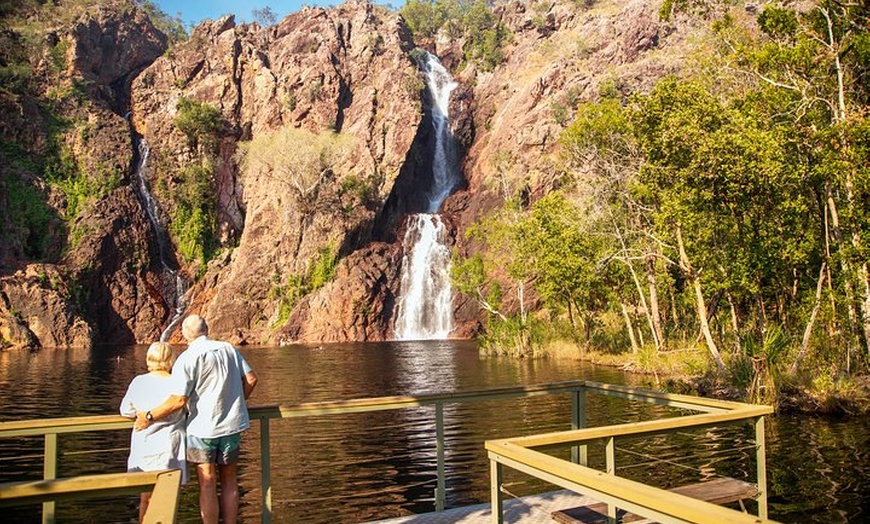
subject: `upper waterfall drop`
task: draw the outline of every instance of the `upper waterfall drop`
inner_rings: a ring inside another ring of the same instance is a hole
[[[432,166],[432,181],[426,196],[427,212],[409,216],[403,244],[404,253],[401,274],[401,286],[398,298],[394,328],[394,337],[399,340],[430,340],[448,338],[453,329],[453,309],[450,276],[450,250],[448,246],[449,234],[437,212],[445,200],[460,185],[461,181],[456,143],[451,130],[449,116],[449,105],[450,97],[457,84],[435,56],[427,52],[420,65],[431,100],[430,109],[434,140]]]
[[[458,85],[449,73],[443,66],[435,55],[428,53],[422,66],[426,79],[427,88],[432,99],[431,115],[435,140],[432,168],[433,172],[433,184],[428,198],[429,204],[428,213],[437,213],[445,199],[457,188],[461,180],[461,175],[458,168],[458,161],[455,141],[450,128],[449,109],[450,98],[453,91]]]

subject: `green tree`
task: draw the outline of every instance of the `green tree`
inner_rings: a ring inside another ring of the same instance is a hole
[[[181,96],[176,104],[177,112],[173,123],[186,137],[190,148],[197,151],[202,147],[211,152],[217,145],[218,139],[224,123],[222,116],[219,110],[207,103],[189,97]]]
[[[836,308],[847,312],[846,325],[855,338],[847,341],[847,347],[870,347],[870,282],[867,252],[866,164],[863,160],[862,132],[852,132],[865,126],[866,106],[870,97],[870,23],[870,13],[863,3],[820,0],[805,12],[779,3],[766,6],[757,19],[763,35],[754,39],[734,30],[730,19],[718,25],[720,37],[726,42],[724,59],[754,87],[756,111],[790,130],[788,145],[794,163],[807,171],[819,204],[817,214],[823,218],[817,251],[824,254],[826,266],[831,273],[828,282],[832,293],[842,293],[843,299],[833,303]]]
[[[401,8],[400,13],[416,39],[422,39],[433,38],[444,23],[444,12],[436,9],[432,1],[422,0],[410,0]]]
[[[268,5],[262,8],[258,9],[252,9],[252,16],[254,20],[262,25],[268,26],[273,25],[277,22],[277,16]]]
[[[564,193],[556,191],[542,198],[533,205],[528,216],[518,227],[518,257],[530,266],[535,288],[542,299],[554,310],[566,308],[572,330],[576,329],[578,315],[582,316],[587,342],[590,338],[595,313],[605,308],[605,296],[602,275],[606,266],[599,239],[586,231],[582,222],[583,211],[565,197]]]

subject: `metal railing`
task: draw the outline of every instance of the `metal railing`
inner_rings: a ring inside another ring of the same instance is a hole
[[[562,394],[571,394],[571,431],[567,434],[573,443],[571,455],[575,465],[585,464],[587,451],[583,441],[604,437],[572,432],[586,426],[586,392],[591,391],[612,396],[704,412],[703,416],[723,414],[710,419],[711,424],[726,423],[735,412],[745,416],[744,404],[678,395],[670,395],[647,390],[578,380],[525,386],[494,388],[422,395],[382,397],[308,403],[253,406],[249,408],[251,418],[259,422],[260,438],[261,510],[263,523],[271,523],[272,517],[271,449],[270,428],[272,419],[280,419],[404,409],[425,406],[435,406],[436,473],[435,510],[445,510],[446,495],[444,406],[450,404]],[[43,479],[57,478],[58,434],[111,430],[129,430],[132,426],[132,420],[112,415],[0,422],[0,438],[28,436],[44,436]],[[766,488],[763,437],[763,415],[771,412],[770,408],[755,406],[752,417],[757,418],[756,435],[761,443],[758,449],[758,477],[759,505],[766,514]],[[678,422],[684,420],[698,420],[691,415],[671,418],[651,423],[665,422],[667,428],[686,427]],[[503,442],[530,451],[540,441],[509,440]],[[43,505],[43,522],[54,522],[54,503],[48,502]],[[584,430],[597,431],[614,428],[618,431],[629,424]],[[491,457],[495,449],[508,448],[492,448],[486,443]]]
[[[570,490],[590,496],[607,504],[608,517],[616,521],[617,507],[663,523],[686,523],[731,524],[769,522],[767,506],[766,459],[764,431],[764,416],[772,413],[772,407],[714,400],[590,382],[586,382],[583,393],[590,391],[602,394],[690,409],[702,413],[655,420],[488,441],[484,444],[490,460],[490,481],[493,524],[504,523],[502,482],[504,465]],[[755,426],[756,470],[756,497],[759,515],[755,516],[616,476],[616,439],[675,432],[689,428],[703,428],[751,422]],[[587,467],[586,446],[594,442],[604,442],[605,472]],[[559,448],[569,447],[582,451],[572,453],[572,461],[561,459],[534,448]],[[584,406],[585,399],[578,404]]]

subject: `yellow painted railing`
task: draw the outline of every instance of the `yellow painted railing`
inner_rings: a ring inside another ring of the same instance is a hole
[[[608,504],[608,517],[616,519],[616,509],[620,508],[662,523],[732,524],[769,522],[767,508],[766,460],[764,432],[764,416],[772,413],[772,407],[714,400],[590,382],[586,382],[583,392],[592,392],[682,407],[702,413],[642,422],[615,425],[488,441],[484,444],[490,460],[492,524],[503,524],[503,466],[509,467],[570,490],[589,496]],[[616,439],[668,433],[686,429],[728,425],[736,423],[753,423],[755,428],[757,466],[756,477],[758,516],[748,514],[626,479],[616,475]],[[593,442],[605,442],[605,472],[587,467],[586,447]],[[570,461],[547,454],[541,448],[551,449],[577,448]]]
[[[101,497],[133,495],[148,491],[152,491],[152,499],[143,518],[143,524],[172,524],[176,521],[182,473],[180,469],[155,471],[85,475],[61,479],[0,483],[0,507],[7,507],[42,503],[49,504],[65,500],[76,500],[93,497]],[[54,520],[50,511],[48,520]]]
[[[754,406],[751,416],[744,410],[748,405],[604,384],[579,380],[526,386],[495,388],[423,395],[383,397],[281,405],[253,406],[249,409],[252,420],[259,421],[260,430],[261,502],[262,522],[270,523],[272,519],[272,503],[270,426],[272,419],[279,419],[367,412],[433,406],[436,430],[437,478],[435,500],[435,511],[444,510],[446,498],[444,405],[488,400],[520,398],[556,394],[569,394],[571,398],[571,432],[523,438],[554,438],[553,442],[541,444],[539,440],[510,440],[487,442],[487,449],[494,463],[519,465],[527,453],[537,453],[532,447],[562,443],[559,438],[566,438],[565,444],[571,444],[573,467],[587,463],[585,441],[619,436],[625,425],[602,428],[580,429],[586,426],[586,393],[590,392],[698,411],[710,425],[755,420],[758,445],[758,474],[759,508],[766,517],[766,493],[763,415],[771,412],[770,408]],[[62,434],[109,430],[130,430],[133,422],[120,416],[88,416],[82,417],[0,422],[0,438],[27,436],[45,436],[43,479],[57,478],[58,436]],[[662,432],[701,424],[698,414],[633,425],[634,429]],[[51,522],[54,518],[54,503],[46,502],[43,508],[43,522]],[[607,437],[582,431],[600,431],[610,429],[617,432]],[[515,447],[520,448],[519,455],[509,453]],[[503,458],[493,460],[494,454]]]

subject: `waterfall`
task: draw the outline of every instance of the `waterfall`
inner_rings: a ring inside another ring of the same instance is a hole
[[[437,213],[441,205],[458,185],[460,180],[455,142],[450,128],[449,113],[449,104],[451,93],[457,86],[448,72],[441,64],[435,56],[427,53],[426,60],[423,66],[426,79],[426,84],[432,99],[431,115],[435,140],[432,168],[433,172],[433,185],[429,197],[429,213]]]
[[[401,294],[395,326],[396,338],[408,340],[439,339],[447,338],[452,330],[452,292],[449,273],[450,261],[450,252],[445,243],[446,229],[437,214],[416,214],[409,218],[409,223],[403,244],[405,252],[403,260],[401,282]]]
[[[169,323],[160,336],[160,341],[166,341],[174,327],[181,318],[186,307],[186,303],[184,298],[188,285],[186,280],[179,270],[173,268],[172,258],[170,258],[171,248],[167,234],[161,220],[161,210],[149,187],[148,180],[148,163],[150,155],[150,147],[144,138],[139,137],[137,147],[139,156],[135,171],[135,175],[137,183],[137,191],[155,235],[162,275],[163,289],[162,295],[168,304],[174,304],[175,312]]]
[[[434,145],[432,168],[432,183],[427,195],[428,203],[427,213],[408,216],[406,233],[403,243],[404,254],[401,273],[401,286],[398,299],[394,333],[396,339],[404,340],[444,339],[448,337],[453,327],[452,290],[450,280],[450,251],[447,245],[447,232],[437,212],[444,201],[458,186],[461,180],[455,142],[450,128],[449,113],[449,102],[451,93],[458,85],[434,55],[428,53],[421,64],[431,100],[431,118],[433,127]]]
[[[156,201],[152,195],[147,181],[148,169],[148,162],[150,155],[150,147],[144,138],[139,138],[138,143],[138,147],[139,157],[135,172],[138,184],[138,192],[147,216],[154,232],[156,238],[159,256],[159,261],[164,269],[169,269],[166,258],[166,248],[168,243],[165,231],[160,222],[160,209]]]

